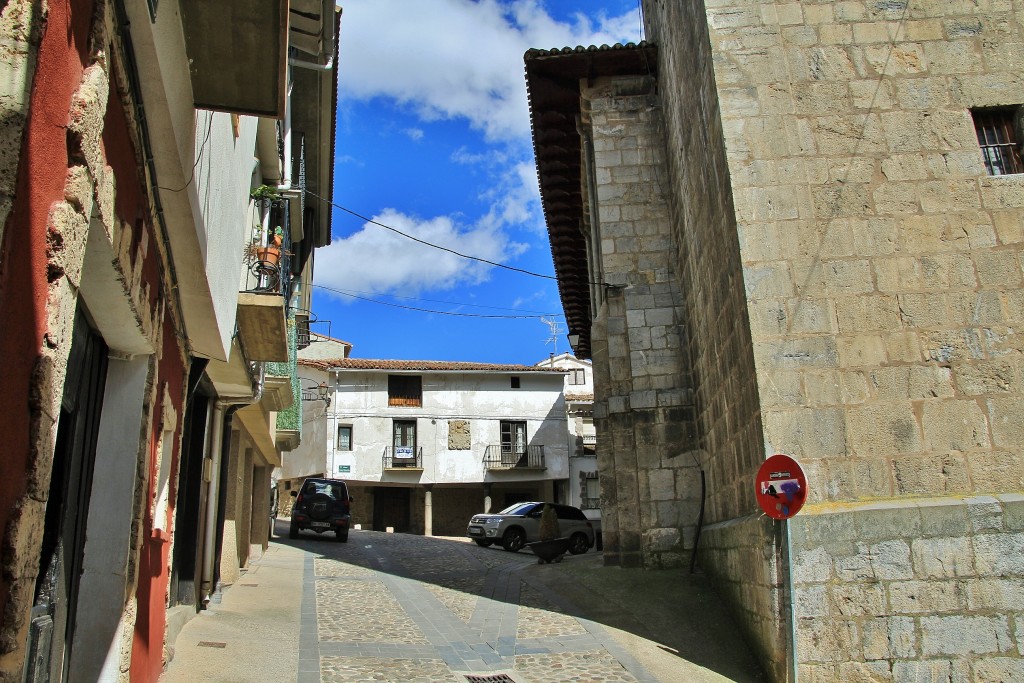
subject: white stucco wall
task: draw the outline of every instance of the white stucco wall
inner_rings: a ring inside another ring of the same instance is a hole
[[[417,446],[423,452],[423,473],[388,471],[383,480],[423,484],[466,483],[489,481],[507,482],[564,479],[568,477],[568,443],[562,375],[541,373],[503,374],[455,373],[410,373],[422,376],[423,404],[420,408],[388,407],[387,371],[345,371],[334,375],[335,395],[328,418],[330,436],[324,452],[328,471],[349,480],[370,483],[382,481],[382,458],[386,447],[392,445],[393,419],[417,420]],[[500,444],[500,424],[501,420],[526,421],[528,444],[544,446],[545,470],[485,472],[483,459],[487,446]],[[449,420],[465,420],[470,423],[471,449],[451,451],[448,446]],[[338,424],[351,424],[353,449],[349,451],[335,450]],[[510,377],[514,375],[520,378],[520,388],[512,390]],[[338,473],[341,465],[349,465],[350,473]]]

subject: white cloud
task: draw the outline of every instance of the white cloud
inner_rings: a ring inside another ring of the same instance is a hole
[[[386,97],[414,109],[423,121],[463,117],[491,141],[529,138],[529,120],[525,89],[523,54],[528,48],[555,48],[636,40],[639,32],[636,11],[617,17],[598,17],[595,22],[579,13],[571,24],[553,20],[538,0],[514,0],[502,3],[497,0],[348,0],[344,5],[340,43],[339,79],[346,97],[367,100],[377,97]]]
[[[423,138],[425,133],[422,129],[418,128],[408,128],[403,131],[410,139],[414,141],[418,141]]]
[[[330,246],[316,250],[315,284],[336,289],[370,291],[381,293],[415,294],[427,290],[448,290],[462,285],[479,283],[487,279],[492,266],[418,243],[379,226],[366,223],[361,230],[347,237],[334,240]],[[500,225],[488,217],[469,227],[457,225],[450,217],[438,217],[426,220],[406,215],[393,209],[388,209],[372,219],[424,241],[439,245],[461,253],[499,263],[522,253],[528,246],[510,240],[500,229]]]

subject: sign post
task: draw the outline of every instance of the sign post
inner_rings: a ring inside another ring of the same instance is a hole
[[[766,515],[779,520],[785,520],[794,516],[802,508],[807,496],[807,485],[805,475],[800,465],[791,457],[783,454],[775,454],[763,462],[756,476],[756,497],[759,505]]]

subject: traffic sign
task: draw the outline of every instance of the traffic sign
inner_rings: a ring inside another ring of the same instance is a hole
[[[756,478],[756,496],[758,503],[765,514],[775,519],[784,520],[797,514],[806,500],[807,490],[806,478],[800,465],[790,455],[776,454],[764,461],[758,471]]]

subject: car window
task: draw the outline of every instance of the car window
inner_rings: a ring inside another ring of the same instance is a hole
[[[561,505],[556,505],[556,514],[559,519],[581,520],[585,520],[586,516],[578,509],[574,507]]]
[[[535,508],[537,504],[529,503],[517,503],[499,512],[498,514],[513,515],[525,515]]]

